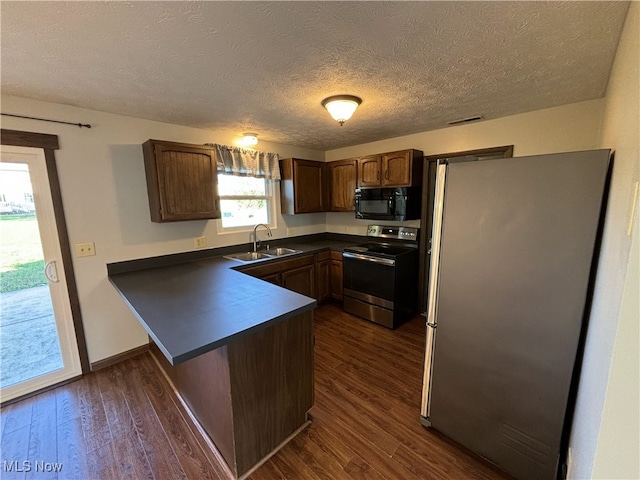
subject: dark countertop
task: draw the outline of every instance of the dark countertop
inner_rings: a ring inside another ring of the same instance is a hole
[[[246,251],[247,245],[217,249],[108,264],[109,279],[116,289],[172,365],[176,365],[276,323],[315,308],[316,300],[242,273],[239,269],[278,260],[273,259],[244,263],[224,258],[226,254]],[[349,235],[344,238],[328,238],[300,237],[285,241],[277,241],[277,245],[302,250],[301,255],[327,250],[340,250],[358,240]],[[278,259],[295,258],[292,254]]]

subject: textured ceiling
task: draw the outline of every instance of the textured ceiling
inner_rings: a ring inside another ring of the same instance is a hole
[[[1,85],[3,93],[200,128],[258,132],[259,139],[324,150],[445,127],[447,121],[479,114],[489,119],[603,96],[628,6],[627,2],[451,2],[21,2],[1,1]],[[351,119],[341,128],[320,105],[321,99],[334,94],[355,94],[364,101]]]

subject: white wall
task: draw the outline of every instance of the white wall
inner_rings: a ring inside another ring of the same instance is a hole
[[[92,241],[96,244],[96,257],[73,258],[90,362],[101,360],[144,344],[147,340],[146,334],[107,281],[106,263],[193,250],[193,238],[204,234],[210,247],[248,242],[248,234],[217,234],[217,221],[196,221],[159,224],[150,223],[141,144],[149,138],[198,144],[209,142],[232,144],[238,139],[238,132],[201,130],[16,97],[2,96],[2,112],[44,117],[92,124],[91,130],[3,116],[3,128],[55,134],[59,136],[60,146],[56,156],[69,235],[71,244]],[[259,149],[277,152],[283,157],[296,156],[301,158],[330,160],[406,148],[416,148],[432,154],[510,144],[515,144],[514,155],[521,155],[596,148],[604,100],[595,100],[525,114],[387,140],[323,153],[289,146],[260,142]],[[274,237],[329,231],[344,233],[365,234],[368,221],[357,220],[350,213],[330,213],[278,217]],[[417,226],[419,221],[404,223]]]
[[[506,145],[514,145],[514,156],[521,156],[600,148],[600,133],[604,102],[604,98],[506,117],[384,140],[335,150],[327,151],[325,159],[329,161],[411,148],[421,150],[427,155],[446,153]],[[366,234],[366,227],[371,221],[357,220],[350,213],[327,213],[327,231],[340,233]],[[397,222],[404,225],[419,226],[419,221],[414,222]]]
[[[636,210],[634,233],[628,236],[634,185],[640,178],[640,78],[639,74],[640,52],[640,4],[632,1],[621,38],[607,89],[601,146],[615,149],[615,158],[600,260],[598,269],[590,324],[571,440],[572,459],[570,478],[581,479],[640,479],[639,451],[640,410],[640,361],[639,356],[640,346],[638,298],[640,294],[638,223],[640,219]]]
[[[96,257],[73,258],[74,266],[90,361],[95,362],[147,343],[146,333],[107,280],[106,263],[194,250],[192,238],[204,235],[210,247],[249,242],[249,233],[217,235],[217,221],[195,221],[159,224],[150,222],[141,144],[150,138],[198,144],[209,142],[231,144],[238,140],[239,132],[201,130],[10,96],[2,96],[2,112],[92,124],[90,129],[6,117],[2,118],[2,128],[59,135],[60,148],[56,156],[66,220],[71,244],[93,241],[96,247]],[[325,214],[278,217],[274,237],[279,238],[287,235],[287,228],[294,235],[325,231]],[[264,142],[260,142],[259,149],[280,153],[283,158],[292,156],[322,160],[323,152]]]

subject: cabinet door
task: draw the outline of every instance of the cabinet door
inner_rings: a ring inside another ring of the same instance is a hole
[[[330,286],[330,260],[326,260],[320,261],[316,264],[316,300],[320,303],[325,301],[329,299],[331,295]]]
[[[375,155],[373,156],[365,157],[358,159],[358,187],[373,187],[381,185],[381,164],[382,160],[380,155]]]
[[[217,193],[217,178],[216,163],[213,151],[207,148],[192,145],[150,140],[143,145],[151,219],[155,222],[163,222],[220,218],[219,199]]]
[[[260,278],[265,281],[276,285],[281,286],[282,284],[281,274],[277,273],[273,274],[271,274],[259,277]]]
[[[282,214],[290,215],[302,213],[309,213],[325,211],[327,191],[325,191],[324,180],[326,164],[322,162],[300,159],[289,158],[280,160],[281,178],[280,186],[281,194],[281,210]]]
[[[412,168],[412,156],[411,151],[403,151],[382,155],[382,171],[383,169],[382,182],[383,186],[392,186],[396,187],[405,186],[411,186],[412,180],[411,176]]]
[[[315,297],[314,286],[314,265],[309,265],[289,270],[282,272],[281,276],[282,280],[282,286],[287,289],[291,290],[306,296],[313,298]]]
[[[349,160],[336,161],[328,163],[330,186],[330,211],[338,212],[351,211],[355,211],[354,197],[357,184],[357,159],[351,159]]]
[[[337,253],[335,256],[333,251],[332,253],[332,257],[330,261],[329,273],[330,275],[330,284],[331,298],[335,300],[342,301],[343,299],[343,264],[341,254]]]
[[[319,162],[307,160],[293,159],[293,175],[295,203],[295,213],[305,213],[320,212],[324,211],[323,192],[323,162]]]

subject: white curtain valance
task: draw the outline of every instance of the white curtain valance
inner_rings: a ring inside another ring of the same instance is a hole
[[[278,180],[280,179],[279,160],[279,154],[216,144],[204,144],[214,148],[216,154],[217,166],[217,171],[227,174],[242,176],[250,176],[254,177]]]

